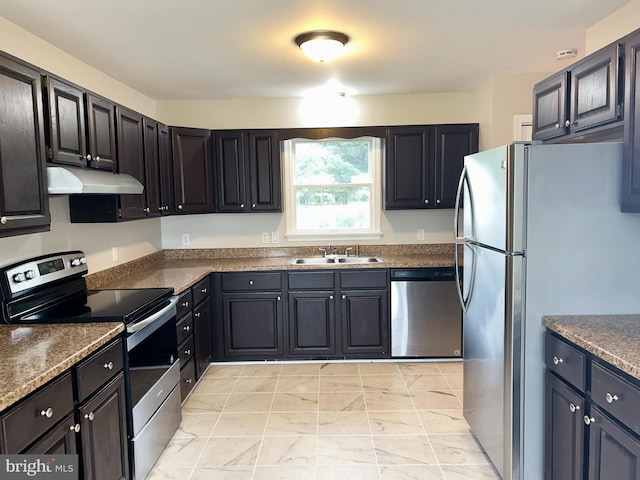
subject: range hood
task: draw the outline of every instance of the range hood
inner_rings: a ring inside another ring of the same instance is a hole
[[[76,194],[141,194],[143,191],[143,186],[138,180],[131,176],[126,174],[119,174],[87,168],[80,168],[57,166],[47,166],[48,193],[53,195]]]

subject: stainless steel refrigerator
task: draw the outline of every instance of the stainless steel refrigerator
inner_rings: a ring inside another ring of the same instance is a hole
[[[459,293],[463,309],[464,390],[463,395],[464,415],[474,435],[505,480],[541,480],[544,475],[544,352],[542,316],[560,314],[607,314],[640,312],[640,298],[637,287],[640,269],[640,215],[621,213],[619,205],[623,146],[618,143],[551,145],[516,143],[465,157],[465,165],[460,181],[454,224],[459,261],[464,264]]]

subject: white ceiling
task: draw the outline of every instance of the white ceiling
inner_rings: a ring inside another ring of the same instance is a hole
[[[585,29],[626,4],[629,0],[196,0],[1,0],[0,7],[1,16],[131,87],[157,100],[271,97],[295,97],[332,79],[348,94],[363,95],[472,91],[496,72],[556,72],[568,63],[555,60],[555,51],[576,47],[583,56]],[[343,56],[329,64],[317,64],[307,59],[292,41],[297,34],[314,29],[330,29],[344,32],[352,37]]]

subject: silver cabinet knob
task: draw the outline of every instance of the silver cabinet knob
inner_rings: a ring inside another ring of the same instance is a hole
[[[280,301],[281,301],[281,296],[277,296],[277,300]]]
[[[560,357],[555,356],[554,355],[553,360],[554,365],[558,365],[564,363],[564,359]]]
[[[569,406],[569,410],[573,413],[580,410],[581,407],[572,403],[570,403]]]
[[[90,161],[92,160],[92,156],[89,154],[86,155],[86,160]]]
[[[568,120],[565,121],[565,126],[567,127],[571,126],[571,122]]]
[[[341,298],[344,299],[348,298],[347,297],[344,293]]]
[[[555,124],[555,129],[560,129],[560,124],[558,123]]]
[[[607,392],[605,396],[605,398],[606,402],[610,404],[614,402],[619,400],[619,398],[617,394],[613,394],[613,396],[611,393]]]
[[[425,204],[429,204],[429,200],[427,199],[425,199],[424,202]]]
[[[333,294],[332,296],[331,294],[329,297],[330,300],[333,300],[334,298]]]
[[[190,378],[186,378],[188,379],[185,379],[185,383],[190,384],[194,381]]]
[[[53,409],[50,407],[45,410],[41,410],[40,415],[47,418],[52,418],[52,417],[54,413]]]
[[[80,431],[80,424],[70,425],[70,431],[73,431],[77,433]]]
[[[253,285],[254,283],[254,281],[253,280],[249,280],[249,285]]]
[[[198,312],[193,315],[197,318],[200,318],[201,314],[202,313]]]
[[[191,355],[191,351],[190,349],[186,349],[184,352],[185,355]]]
[[[204,294],[206,294],[208,290],[207,288],[203,288],[202,290],[201,288],[201,293]]]
[[[94,411],[89,413],[84,415],[84,418],[90,420],[88,421],[93,421],[95,417]]]
[[[441,199],[437,199],[436,202],[438,204],[442,203],[441,202]]]
[[[595,421],[596,421],[594,417],[590,417],[587,415],[586,415],[583,417],[585,425],[590,425],[591,423],[595,423]]]
[[[245,204],[243,203],[239,205],[241,206],[239,207],[244,208],[245,206]]]
[[[190,307],[189,306],[189,302],[187,301],[186,301],[182,303],[182,306],[186,308]]]
[[[0,223],[3,224],[3,225],[7,223],[7,221],[8,221],[6,216],[2,216],[1,218],[0,216]]]
[[[109,362],[103,365],[103,368],[110,370],[112,370],[114,367],[114,365],[112,361],[109,361]]]
[[[255,208],[256,206],[256,204],[254,203],[252,203],[252,208]]]
[[[183,205],[180,204],[176,207],[180,210],[184,209],[183,208]]]
[[[183,330],[187,332],[189,332],[191,329],[192,328],[188,325],[187,325],[183,327]]]
[[[95,159],[96,162],[100,162],[100,160],[101,160],[99,156],[96,156]]]

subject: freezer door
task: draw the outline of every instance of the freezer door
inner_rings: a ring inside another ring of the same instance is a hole
[[[465,157],[465,165],[463,176],[462,194],[465,198],[463,233],[464,240],[478,243],[500,251],[519,252],[523,250],[522,237],[522,217],[524,193],[524,158],[525,144],[515,144],[496,148]]]
[[[466,244],[464,254],[465,262],[464,277],[471,276],[473,281],[465,284],[463,293],[470,298],[463,320],[464,381],[463,400],[464,415],[477,439],[503,478],[511,480],[518,469],[519,457],[518,421],[519,411],[519,364],[513,360],[519,356],[520,333],[519,294],[523,257],[506,255],[476,245]],[[473,258],[473,262],[466,263],[468,258]],[[475,268],[474,274],[467,269]]]

